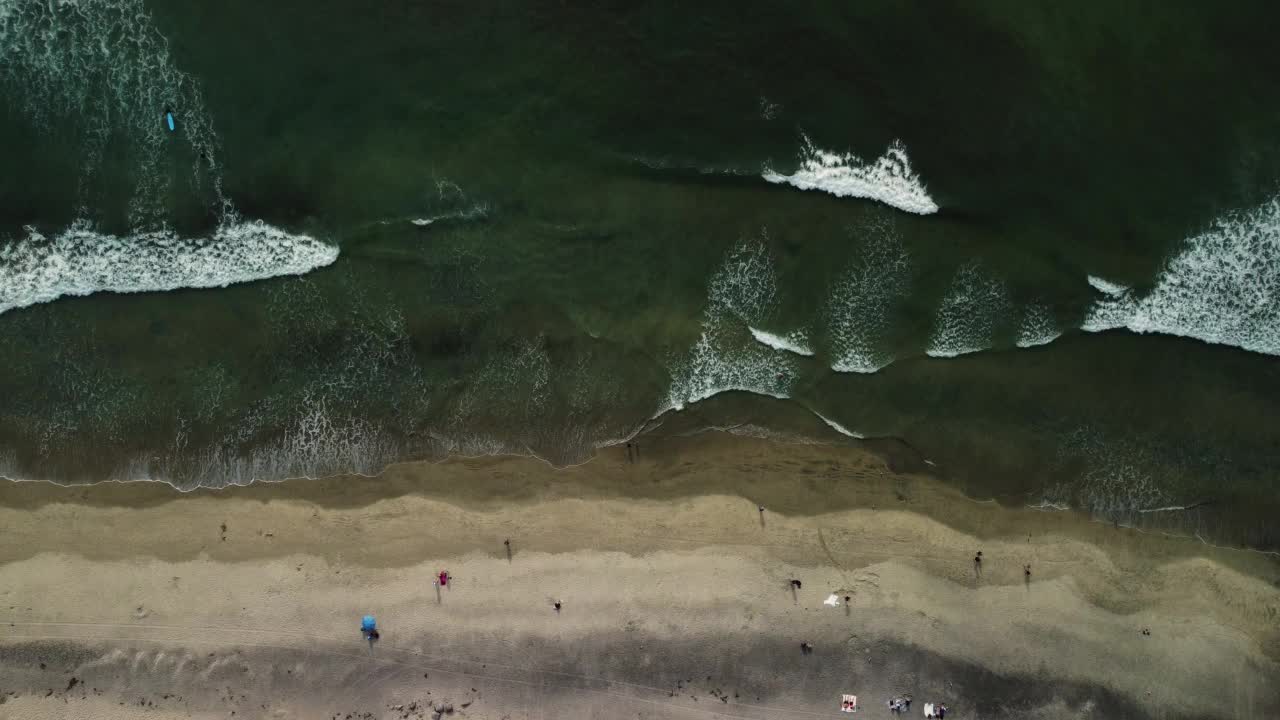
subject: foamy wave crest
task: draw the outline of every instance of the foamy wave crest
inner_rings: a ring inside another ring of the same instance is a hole
[[[665,403],[658,413],[671,409],[681,410],[688,403],[700,401],[722,392],[737,390],[783,398],[788,398],[796,371],[791,353],[762,345],[748,330],[750,325],[762,321],[774,305],[777,293],[777,278],[763,239],[754,238],[745,241],[728,253],[724,262],[710,280],[708,305],[704,313],[700,337],[689,352],[675,362],[672,369],[672,383]]]
[[[1190,337],[1209,343],[1229,345],[1260,353],[1280,355],[1280,197],[1252,210],[1237,212],[1218,220],[1208,231],[1187,240],[1183,249],[1166,263],[1149,294],[1140,298],[1130,289],[1091,277],[1088,282],[1106,295],[1092,306],[1082,327],[1087,332],[1123,327],[1138,333],[1160,333]]]
[[[1008,314],[1011,305],[1004,283],[988,274],[974,261],[959,268],[939,309],[932,338],[926,353],[934,357],[951,357],[983,350],[991,347],[995,330]]]
[[[890,225],[879,225],[871,228],[862,243],[857,260],[836,281],[828,298],[826,310],[830,345],[834,357],[832,367],[834,371],[867,373],[876,372],[891,363],[893,358],[882,346],[892,323],[892,310],[910,290],[910,258]]]
[[[807,337],[803,331],[792,331],[784,336],[772,333],[752,327],[747,327],[754,338],[759,342],[774,349],[793,353],[803,356],[813,356],[814,352],[808,343]]]
[[[1019,328],[1016,346],[1022,348],[1027,348],[1047,344],[1060,337],[1062,333],[1058,328],[1054,316],[1050,307],[1040,303],[1031,303],[1024,308],[1022,321]]]
[[[871,164],[850,153],[839,154],[817,148],[808,137],[802,135],[803,143],[799,167],[793,174],[785,175],[766,167],[762,175],[769,183],[788,184],[803,190],[819,190],[841,197],[853,197],[874,200],[907,212],[924,215],[936,213],[939,209],[916,174],[912,171],[905,146],[900,141],[894,141],[884,153]]]
[[[305,235],[294,235],[260,221],[235,223],[218,228],[210,237],[184,238],[170,231],[147,232],[124,237],[94,232],[86,222],[79,223],[50,239],[29,227],[26,236],[0,247],[0,313],[65,296],[81,296],[102,291],[123,293],[218,287],[277,276],[301,274],[336,261],[338,248]]]

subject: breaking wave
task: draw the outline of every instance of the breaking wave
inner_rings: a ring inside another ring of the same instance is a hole
[[[838,154],[818,148],[804,135],[799,167],[793,174],[785,175],[766,167],[762,176],[766,181],[777,184],[788,184],[803,190],[820,190],[837,196],[870,199],[907,212],[924,215],[936,213],[939,209],[918,176],[912,171],[905,145],[895,140],[881,157],[868,164],[852,153]]]
[[[1090,276],[1089,283],[1103,294],[1092,306],[1081,329],[1094,332],[1123,327],[1136,333],[1160,333],[1183,336],[1266,354],[1280,355],[1280,197],[1255,208],[1226,215],[1204,232],[1188,239],[1180,252],[1167,261],[1149,292],[1142,296],[1130,288]]]
[[[125,293],[171,290],[181,288],[210,288],[284,275],[297,275],[335,262],[339,249],[306,235],[293,235],[261,221],[226,224],[207,237],[183,238],[170,231],[158,231],[123,237],[96,233],[83,221],[49,239],[30,227],[25,237],[0,247],[0,313],[66,296],[81,296],[102,291]]]

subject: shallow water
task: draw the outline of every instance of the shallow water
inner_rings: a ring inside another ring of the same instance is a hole
[[[1265,4],[1143,12],[1101,5],[1049,10],[1010,2],[955,8],[814,2],[777,6],[567,8],[557,3],[432,2],[375,11],[351,2],[218,3],[0,1],[0,312],[0,458],[7,476],[72,482],[147,477],[184,487],[378,470],[393,460],[453,453],[532,453],[566,465],[637,432],[655,415],[718,401],[698,417],[735,414],[732,392],[790,400],[857,435],[901,437],[974,495],[1082,508],[1125,522],[1174,506],[1169,525],[1259,544],[1276,542],[1264,520],[1277,509],[1280,323],[1280,136],[1274,128],[1280,71],[1266,31],[1276,12]],[[767,402],[756,424],[797,432],[791,411]]]

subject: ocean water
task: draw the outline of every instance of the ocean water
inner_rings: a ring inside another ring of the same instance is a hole
[[[1280,64],[1267,31],[1278,15],[1268,3],[1144,9],[1095,2],[1051,9],[1016,2],[953,6],[825,2],[731,5],[431,2],[377,6],[344,1],[183,3],[148,0],[0,0],[0,475],[62,483],[144,478],[185,488],[377,471],[394,461],[458,454],[531,454],[566,465],[660,426],[751,427],[754,432],[845,443],[895,438],[968,493],[1012,503],[1084,509],[1102,518],[1268,548],[1280,543],[1280,274]]]

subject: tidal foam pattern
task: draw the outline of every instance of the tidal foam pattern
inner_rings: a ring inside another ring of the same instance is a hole
[[[700,337],[691,350],[674,362],[668,398],[659,411],[683,409],[686,404],[706,399],[721,392],[737,390],[783,398],[788,397],[796,370],[791,352],[764,345],[751,335],[750,326],[764,320],[776,301],[777,291],[776,274],[764,240],[752,237],[730,251],[710,282],[708,305],[704,312]]]
[[[935,320],[935,328],[927,352],[931,357],[953,357],[990,348],[996,330],[1009,314],[1011,303],[1004,283],[986,272],[977,262],[971,262],[959,268],[944,298]]]
[[[826,310],[830,348],[833,354],[832,369],[838,372],[873,373],[888,365],[894,360],[882,346],[891,326],[893,309],[909,292],[911,279],[909,256],[890,225],[877,225],[869,229],[861,244],[857,258],[836,281],[829,294]]]
[[[1031,303],[1024,308],[1016,342],[1016,347],[1027,348],[1048,344],[1062,335],[1058,328],[1051,307],[1042,303]]]

